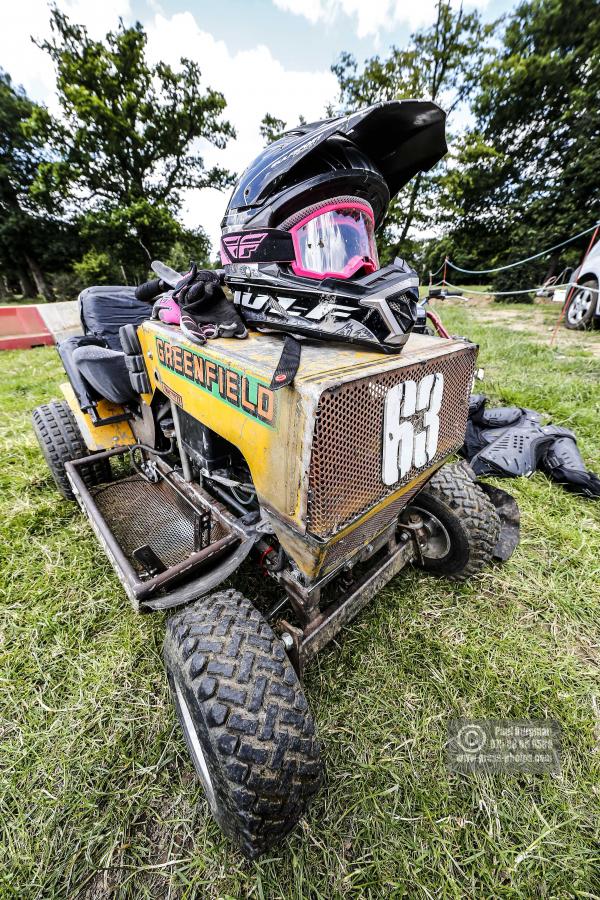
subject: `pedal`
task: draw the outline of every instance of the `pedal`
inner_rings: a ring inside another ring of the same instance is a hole
[[[132,555],[150,577],[152,577],[166,571],[167,568],[152,548],[148,545],[143,545],[133,551]]]
[[[194,515],[194,550],[197,552],[203,549],[210,544],[212,523],[211,513],[208,509],[205,513]]]

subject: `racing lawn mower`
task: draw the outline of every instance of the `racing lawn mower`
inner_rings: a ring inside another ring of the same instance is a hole
[[[444,113],[431,102],[405,101],[380,104],[346,117],[305,125],[270,145],[242,176],[223,219],[222,271],[192,269],[184,277],[159,263],[152,266],[160,277],[139,288],[90,288],[80,296],[84,334],[62,342],[58,348],[68,377],[63,400],[38,407],[33,414],[34,429],[59,491],[81,505],[137,612],[168,611],[163,655],[175,706],[196,771],[217,822],[248,856],[257,856],[275,844],[296,824],[322,782],[323,770],[313,724],[300,679],[307,663],[408,563],[455,580],[469,578],[491,561],[501,525],[495,508],[465,465],[444,463],[463,444],[477,347],[465,340],[429,334],[414,272],[400,259],[380,269],[373,237],[391,198],[416,172],[429,168],[445,154]],[[268,610],[221,584],[251,559],[279,586],[278,600]]]

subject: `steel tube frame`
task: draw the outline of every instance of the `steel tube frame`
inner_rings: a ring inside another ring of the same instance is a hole
[[[185,560],[149,579],[142,581],[113,534],[109,524],[104,517],[78,470],[82,466],[89,464],[90,459],[100,460],[127,453],[128,448],[116,448],[65,463],[65,468],[77,500],[89,519],[94,531],[105,549],[129,597],[136,606],[148,601],[170,584],[195,571],[212,557],[223,554],[226,549],[245,537],[254,543],[254,536],[245,535],[223,507],[215,509],[209,500],[200,496],[200,490],[193,491],[199,505],[205,505],[212,509],[230,533],[202,550],[194,552]],[[164,469],[169,469],[159,460],[158,467],[166,481],[171,483]],[[189,583],[179,591],[190,599]],[[193,506],[192,496],[187,495],[186,500]],[[167,606],[176,605],[176,602],[166,602]],[[172,490],[177,490],[176,486],[171,484]]]
[[[390,540],[388,555],[357,579],[339,599],[327,607],[302,630],[282,620],[281,625],[284,632],[291,636],[293,644],[289,652],[290,658],[300,677],[308,661],[315,655],[341,631],[398,572],[417,557],[417,537],[403,531],[397,541]]]

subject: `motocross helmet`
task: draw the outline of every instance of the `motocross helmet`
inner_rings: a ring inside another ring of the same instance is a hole
[[[226,281],[247,325],[325,340],[347,341],[397,353],[424,312],[418,305],[418,277],[402,259],[380,269],[374,233],[383,221],[391,199],[418,171],[429,169],[446,153],[444,112],[434,103],[410,100],[380,103],[349,115],[299,126],[268,146],[242,175],[231,196],[222,224],[221,255]]]

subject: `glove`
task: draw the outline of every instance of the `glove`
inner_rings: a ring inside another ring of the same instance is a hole
[[[228,300],[221,286],[220,276],[212,270],[198,270],[194,263],[188,274],[175,286],[173,297],[181,308],[181,330],[193,341],[203,344],[209,339],[219,337],[229,337],[246,338],[247,331],[233,304]]]
[[[172,294],[168,293],[160,297],[154,304],[152,312],[152,319],[158,319],[167,324],[171,324],[180,325],[181,315],[181,311],[179,306],[173,298]]]
[[[135,290],[135,295],[136,299],[148,302],[152,301],[160,294],[169,290],[169,286],[165,282],[160,279],[154,279],[138,286]]]

